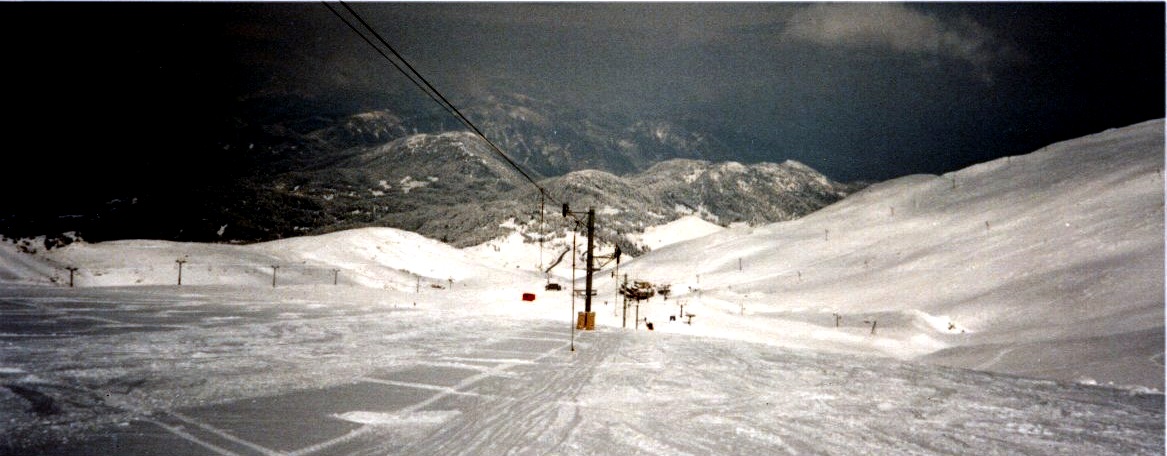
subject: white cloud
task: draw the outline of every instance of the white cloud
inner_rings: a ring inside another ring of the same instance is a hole
[[[946,22],[936,17],[896,3],[861,3],[857,4],[815,4],[795,12],[783,34],[783,38],[827,46],[860,48],[865,47],[881,47],[904,53],[915,53],[946,57],[968,62],[984,72],[993,63],[1002,59],[1014,59],[1017,52],[1003,43],[988,29],[967,18]]]

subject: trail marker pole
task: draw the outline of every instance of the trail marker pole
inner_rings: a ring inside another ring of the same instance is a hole
[[[640,301],[638,298],[636,301],[635,317],[634,324],[634,329],[637,330],[639,329],[639,325],[640,321],[639,312]]]
[[[72,288],[74,287],[74,274],[78,269],[77,267],[70,266],[65,268],[69,271],[70,276],[69,277],[69,287]]]
[[[271,265],[272,271],[273,269],[272,282],[272,288],[276,288],[276,283],[277,271],[280,267],[277,265]]]
[[[182,271],[184,263],[188,261],[184,259],[179,259],[175,261],[178,265],[178,269],[177,286],[181,286],[182,284]]]

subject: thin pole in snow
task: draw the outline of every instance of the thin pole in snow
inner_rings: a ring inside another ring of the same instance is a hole
[[[272,271],[273,269],[272,282],[272,287],[276,289],[276,281],[277,271],[280,267],[277,265],[271,265]]]
[[[69,286],[70,288],[74,287],[74,274],[78,269],[77,267],[70,266],[65,268],[69,271],[70,276],[69,277]]]
[[[638,298],[636,301],[635,317],[634,322],[634,329],[637,330],[639,329],[640,318],[639,315],[639,305],[640,301]]]
[[[182,274],[183,264],[188,261],[184,259],[177,259],[176,262],[178,265],[178,269],[177,286],[181,286],[182,284]]]

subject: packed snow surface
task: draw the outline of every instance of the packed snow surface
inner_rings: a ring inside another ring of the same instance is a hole
[[[585,299],[571,294],[570,269],[554,268],[552,279],[569,289],[548,292],[539,249],[515,236],[463,251],[405,231],[371,228],[243,246],[143,241],[79,243],[47,251],[34,244],[0,246],[0,453],[27,454],[295,454],[1163,454],[1163,397],[1163,121],[1154,121],[1049,146],[1030,155],[1005,158],[942,176],[912,176],[881,183],[798,221],[714,230],[693,239],[693,219],[651,231],[663,240],[658,249],[595,276],[596,331],[572,331]],[[630,279],[670,285],[673,293],[622,307],[614,290],[626,273]]]

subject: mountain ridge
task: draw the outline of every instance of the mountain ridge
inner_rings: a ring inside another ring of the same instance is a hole
[[[798,166],[754,163],[738,174],[725,169],[709,173],[710,166],[731,156],[729,148],[715,136],[667,120],[583,112],[572,106],[515,93],[481,97],[463,109],[507,155],[506,160],[473,133],[448,129],[451,123],[421,111],[378,108],[339,116],[315,115],[293,118],[232,118],[206,160],[216,163],[214,176],[150,188],[126,189],[111,195],[87,194],[66,205],[54,202],[0,212],[0,233],[13,238],[73,232],[90,241],[141,238],[205,242],[249,243],[368,226],[388,226],[413,231],[463,247],[507,235],[499,225],[509,218],[524,219],[539,201],[526,177],[555,187],[557,178],[580,179],[587,174],[569,175],[584,170],[600,170],[629,183],[602,183],[609,195],[588,197],[571,203],[577,207],[613,205],[616,198],[630,198],[642,205],[640,209],[623,202],[625,213],[641,212],[657,214],[653,219],[664,223],[676,219],[671,213],[699,213],[703,218],[724,225],[739,222],[758,224],[801,216],[836,200],[860,185],[838,184],[807,168],[800,173],[808,182],[793,184]],[[651,178],[653,166],[676,159],[693,160],[704,176],[734,174],[741,184],[713,179],[685,183],[708,189],[685,189],[680,183],[664,184],[668,177]],[[641,231],[649,220],[641,218],[615,227],[614,232]],[[636,188],[648,183],[658,190],[638,197]],[[637,252],[641,248],[629,242],[626,251]],[[508,159],[522,168],[527,176],[514,169]],[[575,194],[565,188],[564,201]]]

